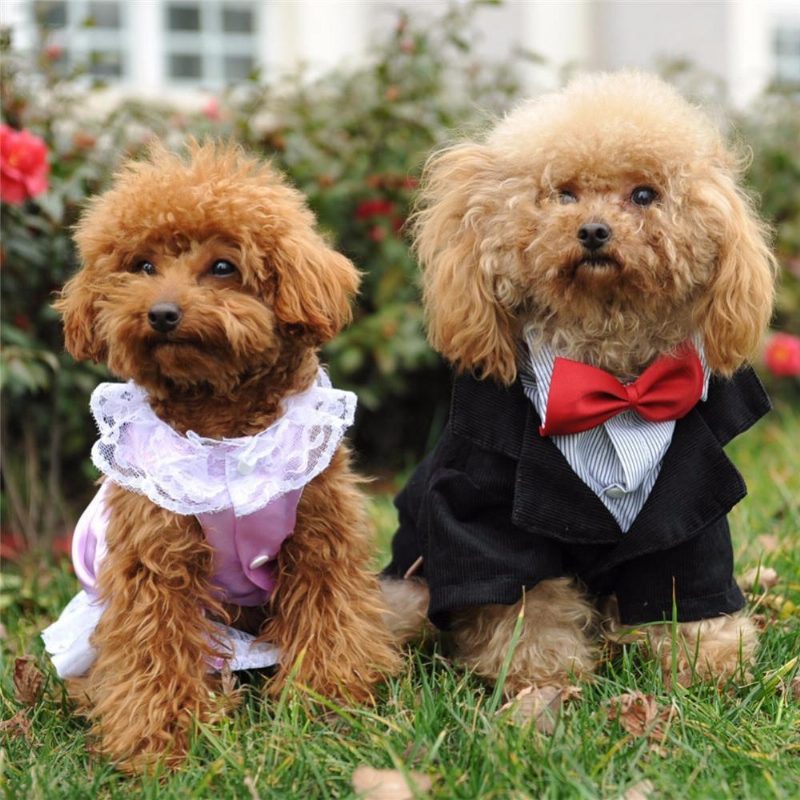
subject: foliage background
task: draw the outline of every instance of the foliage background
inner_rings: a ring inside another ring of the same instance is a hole
[[[100,366],[76,363],[63,352],[60,325],[50,305],[53,295],[77,266],[69,232],[88,196],[103,189],[120,159],[140,156],[153,136],[179,147],[189,135],[239,139],[246,147],[272,160],[304,191],[333,243],[365,271],[354,323],[323,353],[336,384],[356,390],[361,403],[353,440],[368,469],[382,474],[411,466],[435,439],[447,415],[449,373],[425,342],[416,281],[416,267],[404,230],[423,160],[434,147],[476,128],[511,105],[521,93],[520,67],[531,54],[515,53],[492,65],[476,58],[471,5],[455,7],[437,24],[418,27],[402,12],[390,38],[377,44],[371,65],[332,73],[310,82],[301,74],[274,84],[255,73],[249,81],[232,87],[201,112],[187,113],[160,105],[126,102],[102,113],[92,99],[98,89],[80,70],[64,75],[58,53],[44,43],[34,65],[14,51],[7,37],[3,40],[0,89],[4,122],[44,137],[51,154],[50,191],[20,206],[2,206],[2,291],[3,487],[0,509],[6,541],[26,545],[46,544],[66,533],[87,499],[95,475],[87,457],[95,433],[86,407],[89,393],[105,373]],[[800,111],[796,97],[771,90],[747,111],[726,110],[732,138],[747,144],[754,156],[746,179],[761,197],[763,213],[774,222],[783,278],[775,326],[800,335]],[[716,106],[725,106],[724,87],[706,85],[685,65],[664,66],[667,77]],[[770,389],[786,402],[797,401],[797,385],[773,380]]]

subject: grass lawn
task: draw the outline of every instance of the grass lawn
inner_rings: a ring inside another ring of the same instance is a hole
[[[185,767],[175,775],[133,779],[120,775],[107,763],[87,753],[86,724],[69,714],[61,686],[43,658],[38,633],[76,591],[76,581],[64,564],[54,568],[30,557],[4,574],[0,718],[9,719],[22,708],[30,727],[26,733],[7,726],[0,736],[0,788],[6,798],[262,798],[301,798],[354,797],[350,776],[358,765],[419,771],[433,778],[433,798],[618,798],[635,785],[648,780],[652,798],[792,798],[800,796],[800,698],[785,689],[800,672],[795,660],[800,650],[800,410],[783,407],[728,448],[749,483],[750,495],[731,515],[739,575],[759,564],[776,569],[779,582],[765,596],[750,596],[765,628],[752,682],[717,689],[705,686],[666,691],[654,665],[636,643],[606,655],[594,683],[582,686],[582,696],[565,707],[551,736],[515,722],[509,712],[498,713],[500,696],[435,653],[411,653],[406,671],[382,690],[376,708],[341,708],[319,705],[290,692],[278,703],[261,703],[256,675],[244,688],[245,702],[228,720],[199,730]],[[631,734],[608,715],[608,699],[635,689],[653,695],[660,709],[675,709],[655,745],[647,737]],[[45,674],[45,694],[30,708],[15,700],[12,678],[14,658],[32,653]],[[373,510],[384,551],[393,530],[394,513],[388,496],[375,496]]]

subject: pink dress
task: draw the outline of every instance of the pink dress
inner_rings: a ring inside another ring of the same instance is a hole
[[[249,437],[215,440],[188,432],[184,437],[158,418],[149,406],[145,391],[133,384],[100,384],[92,395],[91,405],[101,436],[92,449],[93,462],[107,477],[75,527],[72,550],[73,563],[82,591],[72,599],[57,621],[41,633],[48,652],[61,678],[82,675],[97,655],[89,639],[104,609],[97,599],[97,577],[106,557],[107,495],[112,483],[144,495],[166,510],[197,517],[214,552],[213,582],[222,600],[247,607],[265,604],[275,586],[274,560],[285,540],[294,530],[298,503],[304,486],[327,467],[354,415],[356,400],[354,394],[332,388],[324,371],[320,370],[314,385],[302,393],[285,398],[282,416],[266,430]],[[243,632],[218,624],[221,640],[229,645],[231,669],[250,669],[277,663],[277,649]]]

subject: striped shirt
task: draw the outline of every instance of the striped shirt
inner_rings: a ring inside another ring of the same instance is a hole
[[[593,429],[569,435],[555,435],[550,437],[576,474],[594,493],[606,507],[625,533],[629,530],[645,503],[658,477],[665,454],[671,442],[676,421],[648,422],[631,409],[619,414]],[[556,355],[552,350],[539,344],[535,348],[529,345],[522,359],[520,374],[523,389],[544,424],[551,377]],[[694,341],[705,373],[701,400],[706,400],[710,375],[700,341]],[[533,340],[532,332],[526,332],[525,339],[529,343]]]

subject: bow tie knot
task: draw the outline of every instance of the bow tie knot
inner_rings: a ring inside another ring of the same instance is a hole
[[[594,428],[626,410],[633,410],[647,421],[658,422],[678,419],[686,415],[702,397],[704,379],[703,368],[696,350],[688,342],[674,354],[657,359],[633,382],[624,384],[612,375],[599,368],[560,357],[555,359],[547,402],[544,424],[540,427],[540,433],[547,436],[577,433]]]

